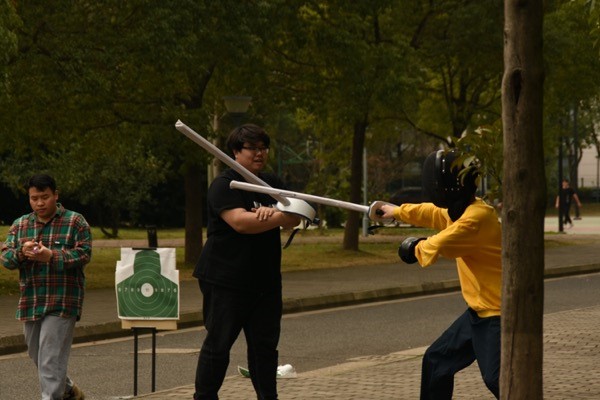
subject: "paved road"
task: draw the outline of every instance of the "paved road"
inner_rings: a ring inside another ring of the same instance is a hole
[[[392,264],[325,270],[288,272],[283,274],[285,313],[348,304],[456,290],[458,286],[454,262],[444,261],[431,268],[423,269]],[[420,353],[400,353],[374,360],[363,360],[343,368],[352,372],[339,377],[339,370],[314,376],[308,375],[305,380],[299,379],[282,382],[282,391],[287,384],[289,396],[282,398],[347,399],[355,398],[381,400],[392,397],[369,397],[363,390],[372,392],[371,380],[381,391],[389,383],[391,393],[396,393],[394,398],[403,397],[397,386],[398,372],[388,376],[381,369],[390,363],[394,364],[393,370],[401,372],[402,382],[414,385],[418,376],[418,360]],[[600,398],[598,369],[594,369],[599,355],[597,345],[600,341],[600,327],[595,322],[600,321],[600,308],[568,313],[546,321],[546,330],[554,336],[545,336],[545,347],[562,355],[555,361],[562,370],[565,360],[565,372],[573,375],[572,382],[581,382],[581,390],[569,389],[560,396],[547,398]],[[600,248],[597,243],[600,237],[600,217],[585,217],[563,234],[555,234],[558,223],[556,218],[546,220],[547,239],[546,258],[546,276],[553,276],[600,271]],[[76,330],[76,341],[96,339],[126,334],[116,316],[116,298],[113,289],[89,291],[84,307],[84,315]],[[23,350],[22,328],[20,323],[14,320],[16,296],[0,296],[0,354]],[[200,314],[201,302],[196,282],[182,282],[180,289],[181,326],[201,324]],[[153,399],[189,398],[189,386],[154,395]],[[247,381],[233,381],[231,387],[235,394],[223,397],[237,399],[247,395]],[[115,245],[119,247],[140,246],[139,242],[118,242],[104,243],[96,240],[95,246]],[[358,394],[349,397],[332,397],[334,391],[344,396],[343,385],[353,386]],[[301,391],[301,387],[321,391],[322,398],[315,393],[294,396]],[[159,245],[164,247],[178,245],[174,242],[161,241],[159,236]],[[239,384],[244,388],[241,397],[235,391]],[[381,239],[360,238],[364,241]],[[297,241],[308,240],[298,236]],[[592,391],[585,395],[586,388]]]

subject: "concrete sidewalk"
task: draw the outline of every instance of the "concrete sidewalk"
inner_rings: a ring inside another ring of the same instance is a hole
[[[289,272],[283,274],[284,313],[457,290],[459,286],[454,261],[440,260],[436,265],[425,269],[398,263],[381,265]],[[280,383],[281,399],[360,399],[417,398],[420,378],[420,358],[424,349],[415,349],[379,357],[352,360],[345,364],[317,371],[302,373],[295,379],[282,379]],[[547,392],[545,398],[600,398],[600,369],[595,368],[600,352],[597,344],[600,340],[600,307],[591,309],[551,315],[545,318],[545,346],[547,366],[544,379]],[[600,271],[600,217],[585,217],[563,234],[553,234],[559,225],[555,217],[546,220],[545,273],[546,277],[596,272]],[[123,330],[116,314],[116,297],[113,289],[87,291],[82,319],[76,326],[75,341],[80,342],[132,334],[129,330]],[[0,296],[0,355],[24,350],[22,324],[14,319],[18,296]],[[201,297],[196,281],[180,283],[180,327],[201,325]],[[470,368],[462,373],[466,376],[457,380],[457,398],[481,398],[486,391],[482,384],[476,368]],[[222,397],[237,399],[254,398],[249,380],[230,376],[222,389]],[[189,398],[193,390],[191,385],[143,397],[156,399]],[[145,246],[144,241],[94,241],[94,246],[136,247]],[[162,241],[158,238],[161,247],[182,246],[181,241]],[[310,239],[297,235],[295,244]],[[360,238],[363,242],[382,238]],[[476,397],[469,397],[468,393],[477,393]],[[398,240],[397,236],[388,240]]]
[[[312,371],[298,373],[296,378],[278,379],[279,398],[287,400],[360,400],[369,399],[378,400],[419,399],[421,360],[426,347],[383,355],[357,358],[335,366]],[[597,365],[600,354],[600,306],[544,315],[544,399],[600,399],[600,370]],[[323,281],[314,281],[305,273],[284,274],[284,291],[298,295],[307,290],[299,282],[323,285],[315,292],[322,292],[333,283],[336,276],[340,290],[337,294],[314,296],[310,302],[306,296],[299,301],[306,306],[315,306],[321,302],[341,302],[368,301],[383,297],[391,298],[445,290],[458,290],[453,262],[426,269],[405,269],[395,265],[374,267],[368,270],[360,267],[345,269],[343,274],[332,270],[317,273]],[[599,243],[600,220],[588,220],[587,224],[580,221],[564,235],[548,235],[545,257],[547,277],[600,271]],[[458,373],[455,380],[454,398],[470,400],[495,399],[484,385],[475,364]],[[228,376],[218,394],[225,399],[250,400],[256,398],[250,380],[239,376]],[[192,398],[195,387],[192,384],[136,397],[145,400],[155,400]],[[382,276],[389,282],[402,282],[402,285],[391,288],[378,281]],[[343,290],[353,286],[357,289],[353,293]]]
[[[382,400],[419,399],[421,360],[425,347],[385,355],[357,358],[332,367],[298,374],[296,378],[278,379],[279,398],[287,400]],[[567,399],[590,400],[600,398],[600,370],[597,365],[600,354],[600,306],[546,315],[544,319],[544,399]],[[483,383],[477,367],[473,365],[458,373],[455,380],[454,398],[478,400],[494,399]],[[228,376],[219,394],[222,399],[249,400],[256,398],[250,380],[239,376]],[[193,384],[135,397],[145,400],[192,399],[194,391]]]

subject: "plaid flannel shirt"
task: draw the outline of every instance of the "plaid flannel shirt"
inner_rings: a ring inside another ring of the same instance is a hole
[[[33,212],[16,219],[10,228],[0,256],[0,261],[7,269],[19,269],[19,283],[21,295],[15,317],[22,321],[35,321],[47,315],[66,317],[75,316],[80,317],[84,295],[85,280],[84,267],[91,259],[92,243],[90,228],[86,220],[81,214],[66,209],[58,202],[55,217],[46,223],[39,222]],[[19,262],[17,255],[26,241],[42,241],[42,244],[52,250],[53,258],[47,263],[24,260]]]

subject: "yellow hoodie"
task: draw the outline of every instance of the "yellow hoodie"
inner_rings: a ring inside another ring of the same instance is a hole
[[[415,249],[415,255],[422,268],[434,264],[439,256],[456,259],[462,294],[467,304],[482,318],[500,315],[501,299],[501,225],[494,209],[478,197],[475,202],[468,206],[462,216],[456,222],[451,220],[446,209],[440,208],[431,203],[413,204],[404,204],[394,210],[394,218],[416,226],[432,228],[441,231],[418,243]]]

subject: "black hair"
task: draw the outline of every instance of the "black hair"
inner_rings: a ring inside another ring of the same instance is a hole
[[[234,156],[234,151],[241,151],[243,147],[244,143],[257,144],[261,141],[267,149],[270,145],[270,138],[264,129],[254,124],[244,124],[232,130],[227,140],[227,147],[229,150],[232,157]]]
[[[50,188],[53,193],[56,191],[56,183],[53,177],[49,175],[45,174],[34,174],[29,180],[26,186],[28,192],[30,188],[34,187],[40,191],[44,191],[46,188]]]

